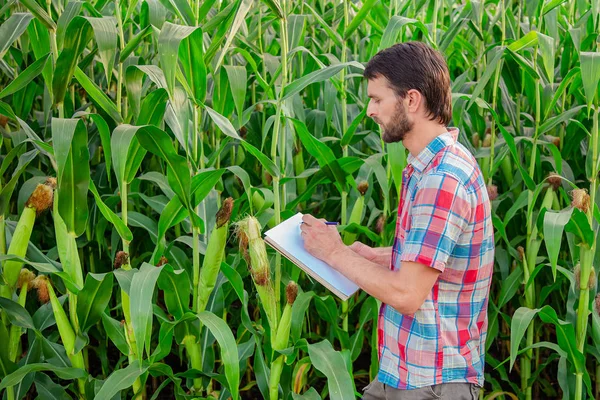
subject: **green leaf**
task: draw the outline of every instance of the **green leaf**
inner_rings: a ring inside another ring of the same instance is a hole
[[[7,104],[3,102],[0,102],[0,114],[10,118],[16,121],[17,117],[11,107]]]
[[[63,388],[62,386],[55,383],[44,373],[37,373],[35,377],[35,384],[37,392],[40,398],[46,399],[61,400],[70,400],[71,398]]]
[[[362,121],[366,115],[367,107],[365,106],[361,112],[356,116],[350,125],[347,129],[342,138],[340,144],[342,147],[347,146],[350,144],[359,125]]]
[[[224,67],[227,73],[229,80],[229,84],[237,111],[238,117],[240,121],[243,113],[243,108],[246,95],[246,90],[248,86],[248,81],[246,69],[244,66],[236,66],[226,65]]]
[[[83,370],[77,368],[63,367],[59,367],[55,365],[47,363],[36,363],[32,364],[29,364],[19,368],[14,372],[4,378],[0,383],[0,390],[4,389],[7,387],[13,386],[17,384],[28,374],[32,372],[48,371],[52,372],[62,379],[69,380],[77,379],[86,377],[87,373]]]
[[[51,118],[52,134],[55,156],[58,168],[58,210],[66,225],[68,231],[76,236],[80,235],[85,231],[88,215],[87,195],[90,177],[89,154],[87,143],[87,129],[80,119],[71,119]]]
[[[4,55],[10,47],[14,41],[18,39],[27,28],[30,22],[33,18],[33,15],[29,13],[17,13],[12,14],[0,27],[0,59],[2,59]]]
[[[538,42],[538,32],[533,30],[528,33],[512,43],[508,47],[508,49],[514,52],[517,52],[523,49],[535,46]]]
[[[333,152],[327,145],[311,135],[305,125],[301,121],[294,119],[290,119],[294,125],[297,134],[306,149],[311,155],[315,157],[320,166],[331,179],[336,181],[343,189],[346,185],[346,175],[339,165]]]
[[[141,147],[137,138],[136,133],[139,127],[123,124],[116,127],[111,137],[111,146],[114,168],[120,190],[124,190],[120,185],[130,183],[140,166],[146,153],[145,149]]]
[[[157,282],[160,289],[163,290],[165,303],[169,312],[174,316],[176,320],[180,319],[189,309],[191,289],[191,286],[188,274],[184,269],[175,271],[171,265],[167,264],[164,267],[159,277]]]
[[[52,19],[36,1],[37,0],[19,0],[19,3],[23,5],[39,20],[48,28],[51,30],[56,30],[56,25]]]
[[[13,173],[9,182],[5,183],[0,192],[0,215],[5,215],[8,210],[10,199],[13,193],[15,187],[20,177],[29,165],[37,156],[38,150],[34,149],[21,155],[17,166]],[[8,168],[8,162],[5,167]],[[17,154],[16,150],[13,155]],[[13,150],[17,149],[16,146]],[[12,152],[10,152],[8,158]],[[3,161],[3,167],[5,166]],[[0,173],[1,177],[3,173]]]
[[[539,33],[538,34],[539,50],[542,58],[542,62],[544,69],[546,75],[550,84],[554,84],[554,73],[555,51],[554,39],[552,37]]]
[[[271,10],[275,15],[278,19],[283,17],[283,12],[279,0],[262,0]]]
[[[109,316],[107,314],[103,313],[101,317],[102,319],[102,323],[108,337],[113,343],[121,352],[124,356],[129,354],[129,347],[126,340],[123,327],[120,322],[113,319]]]
[[[219,113],[208,106],[204,105],[205,108],[210,117],[220,130],[226,135],[238,140],[243,140],[239,135],[229,120]]]
[[[348,40],[352,34],[360,25],[362,23],[378,0],[365,0],[362,5],[358,13],[354,17],[350,23],[349,23],[344,32],[344,40]]]
[[[76,67],[74,71],[74,76],[90,97],[95,101],[97,105],[109,115],[114,121],[118,123],[122,122],[122,118],[116,105],[79,67]]]
[[[253,0],[239,0],[239,7],[237,11],[231,27],[229,27],[227,40],[221,49],[221,53],[214,69],[214,71],[218,71],[231,44],[233,40],[240,28],[244,22],[245,18],[253,3]]]
[[[128,41],[126,45],[120,53],[119,62],[123,63],[127,58],[142,42],[145,37],[149,35],[152,31],[151,26],[147,26],[141,31]]]
[[[558,258],[561,246],[563,230],[564,230],[565,226],[570,220],[574,208],[567,208],[558,212],[548,210],[544,215],[544,225],[543,223],[544,240],[550,261],[552,266],[553,277],[556,281],[556,270]]]
[[[96,205],[106,219],[115,226],[121,238],[126,241],[130,242],[133,238],[132,232],[130,230],[120,218],[109,208],[105,204],[102,200],[92,180],[90,180],[90,184],[89,189],[92,193],[95,199]]]
[[[186,88],[188,85],[191,92],[187,94],[194,99],[197,105],[204,102],[206,97],[207,77],[207,73],[204,60],[203,47],[203,31],[199,28],[181,42],[179,46],[179,56],[185,80]]]
[[[558,115],[548,119],[539,127],[538,131],[538,135],[544,134],[560,124],[568,121],[580,112],[584,107],[583,105],[579,106],[573,107],[565,111]]]
[[[168,90],[171,98],[173,98],[174,93],[175,79],[176,71],[178,67],[178,60],[179,48],[181,41],[192,34],[198,28],[189,26],[176,25],[169,22],[166,22],[163,26],[158,39],[158,52],[162,69],[164,72]]]
[[[336,46],[341,47],[343,41],[339,34],[334,30],[330,26],[321,16],[318,12],[307,3],[305,3],[305,7],[309,9],[313,15],[313,16],[317,22],[325,31],[330,40],[334,42]]]
[[[176,193],[183,205],[190,210],[190,201],[191,179],[186,159],[178,154],[173,146],[171,139],[167,133],[150,125],[138,129],[136,135],[140,143],[145,149],[158,156],[167,163],[167,179],[172,190]]]
[[[15,302],[0,296],[0,306],[7,314],[11,324],[21,327],[29,329],[35,330],[35,326],[31,317],[27,311],[22,306]]]
[[[148,125],[161,126],[164,117],[168,99],[168,94],[166,90],[162,88],[153,91],[145,97],[142,103],[137,121],[137,125]]]
[[[79,57],[85,48],[87,44],[92,38],[93,32],[90,25],[85,18],[77,16],[71,21],[66,31],[64,46],[56,62],[52,84],[55,104],[59,104],[63,102],[69,84],[77,66],[77,62]]]
[[[85,17],[88,22],[91,26],[94,32],[96,43],[98,47],[98,52],[102,65],[103,63],[107,83],[110,84],[117,46],[117,38],[118,32],[116,26],[117,22],[116,18],[105,16],[100,18],[89,17]]]
[[[251,154],[258,159],[262,166],[264,168],[268,171],[271,176],[281,178],[281,173],[279,167],[271,160],[266,156],[258,149],[251,144],[245,141],[241,141],[242,146]]]
[[[511,329],[510,350],[510,369],[512,370],[521,341],[531,321],[539,310],[537,309],[532,309],[525,307],[520,307],[515,312],[513,316],[510,329]]]
[[[500,291],[497,302],[499,308],[503,307],[507,303],[512,299],[518,290],[521,286],[523,278],[523,268],[515,268],[509,275],[507,279],[502,281]]]
[[[566,232],[572,233],[579,237],[585,244],[591,248],[593,244],[594,238],[594,233],[589,224],[586,214],[577,208],[573,208],[571,218],[564,228]]]
[[[293,81],[284,87],[282,101],[293,96],[298,93],[311,84],[324,81],[334,76],[343,69],[350,66],[357,68],[360,70],[364,70],[364,66],[356,61],[350,61],[350,62],[335,64],[319,69]]]
[[[150,337],[152,329],[152,322],[153,318],[152,307],[152,298],[156,282],[163,267],[156,267],[144,262],[137,273],[133,277],[130,290],[130,310],[133,329],[138,348],[138,360],[141,364],[145,347],[150,353]]]
[[[327,377],[328,389],[331,400],[340,400],[354,398],[354,393],[352,379],[346,367],[346,365],[341,353],[337,351],[335,351],[328,340],[324,340],[315,344],[308,344],[308,352],[313,366]]]
[[[88,329],[99,321],[111,298],[112,293],[113,279],[112,273],[102,274],[97,274],[87,273],[83,289],[79,292],[77,302],[77,315],[81,331],[86,332]]]
[[[317,391],[312,387],[301,395],[300,394],[292,393],[293,399],[294,400],[321,400],[321,397]]]
[[[467,104],[466,108],[469,109],[473,103],[478,98],[485,88],[497,69],[502,68],[502,61],[504,52],[502,47],[498,47],[493,50],[491,60],[487,64],[484,73],[477,83],[473,91],[472,96]]]
[[[0,92],[0,99],[5,97],[18,91],[24,88],[36,77],[41,73],[45,66],[50,54],[47,55],[37,60],[28,67],[21,73],[10,83]]]
[[[413,25],[417,28],[423,32],[424,36],[428,37],[428,31],[424,24],[419,21],[415,19],[408,18],[399,16],[393,16],[389,21],[383,34],[379,46],[378,51],[382,50],[389,47],[398,42],[398,35],[402,33],[404,28],[407,26]],[[402,36],[401,37],[401,41],[403,41]]]
[[[210,312],[204,311],[197,315],[202,324],[206,326],[219,344],[221,351],[221,359],[224,366],[229,390],[233,399],[236,400],[239,398],[239,385],[240,381],[239,370],[239,361],[238,350],[236,342],[232,332],[227,323]]]
[[[130,388],[135,383],[136,379],[146,372],[149,367],[145,364],[141,366],[139,360],[134,360],[130,365],[125,368],[116,370],[108,377],[94,398],[94,400],[112,400],[116,394],[122,390]]]
[[[597,95],[598,89],[598,85],[600,81],[600,52],[580,52],[580,60],[581,76],[583,83],[584,93],[587,101],[588,111]]]

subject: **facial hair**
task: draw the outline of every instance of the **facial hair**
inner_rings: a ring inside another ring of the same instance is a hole
[[[389,124],[381,125],[383,130],[382,138],[385,143],[393,143],[401,141],[406,137],[407,133],[411,131],[414,125],[414,123],[409,120],[405,109],[402,103],[399,101],[396,106],[396,111]]]

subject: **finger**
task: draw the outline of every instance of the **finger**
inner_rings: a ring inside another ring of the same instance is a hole
[[[307,225],[311,225],[319,221],[313,216],[309,214],[305,214],[302,219],[303,219],[303,222],[309,224]]]

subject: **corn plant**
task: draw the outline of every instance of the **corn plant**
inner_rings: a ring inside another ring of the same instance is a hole
[[[31,396],[69,398],[267,398],[271,399],[354,398],[377,373],[377,300],[361,292],[343,303],[263,243],[263,231],[300,211],[338,222],[346,245],[358,240],[372,246],[393,245],[398,201],[407,154],[401,143],[384,144],[377,125],[366,116],[367,98],[363,66],[378,51],[401,41],[424,41],[445,55],[453,84],[453,125],[460,129],[460,141],[473,153],[483,172],[492,204],[496,246],[496,262],[489,306],[484,398],[600,398],[600,325],[596,239],[600,222],[598,203],[600,75],[600,9],[594,1],[430,1],[382,0],[294,2],[287,0],[132,1],[0,0],[0,262],[3,268],[0,289],[0,389],[9,400]]]

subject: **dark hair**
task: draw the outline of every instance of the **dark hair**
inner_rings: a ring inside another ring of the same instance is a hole
[[[441,54],[424,43],[418,42],[408,42],[397,44],[379,52],[369,61],[364,71],[364,77],[370,80],[382,76],[386,78],[399,97],[403,98],[410,89],[417,90],[423,95],[429,118],[447,126],[452,119],[452,102],[449,72],[446,62]]]

